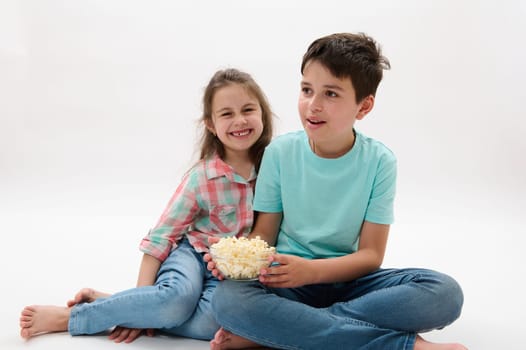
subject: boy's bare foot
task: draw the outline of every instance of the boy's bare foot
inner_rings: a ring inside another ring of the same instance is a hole
[[[111,295],[111,294],[103,292],[98,291],[91,288],[83,288],[78,292],[77,292],[73,299],[68,301],[67,304],[68,307],[71,307],[80,303],[89,303],[94,301],[99,298],[103,297],[107,297]]]
[[[210,342],[210,349],[213,350],[240,349],[265,349],[258,344],[234,334],[221,328],[216,332],[214,338]]]
[[[460,344],[456,343],[432,343],[425,340],[421,337],[422,336],[417,335],[415,343],[414,350],[466,350],[468,349],[464,346]]]
[[[70,314],[70,308],[65,307],[41,305],[33,305],[31,306],[27,306],[22,310],[19,323],[21,329],[20,334],[22,338],[27,339],[41,333],[56,332],[67,331]]]
[[[221,328],[216,333],[213,340],[209,343],[211,344],[210,349],[213,350],[242,349],[253,349],[257,348],[262,349],[258,344],[234,334]],[[418,335],[415,342],[414,350],[467,350],[466,346],[456,343],[432,343],[425,340],[422,337]]]

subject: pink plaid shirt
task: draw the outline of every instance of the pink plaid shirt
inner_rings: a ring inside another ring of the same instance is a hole
[[[185,235],[193,247],[199,252],[208,252],[208,247],[207,237],[212,236],[222,237],[229,236],[245,236],[249,234],[253,223],[253,214],[252,205],[256,174],[254,168],[248,181],[234,172],[232,168],[216,155],[209,159],[200,161],[185,174],[181,183],[172,197],[157,224],[141,242],[140,247],[141,251],[158,259],[164,261]]]

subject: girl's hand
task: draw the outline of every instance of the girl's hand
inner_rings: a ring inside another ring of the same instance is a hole
[[[147,336],[152,337],[154,334],[154,329],[145,329],[129,328],[118,326],[110,333],[109,339],[114,341],[116,343],[120,343],[122,342],[126,343],[130,343],[137,339],[144,331]]]
[[[271,257],[273,263],[278,263],[280,264],[261,269],[259,279],[260,282],[270,287],[281,288],[290,288],[299,287],[311,283],[310,278],[311,274],[309,269],[311,260],[291,255],[276,254]]]
[[[219,280],[224,280],[224,276],[215,268],[215,263],[212,259],[211,255],[209,253],[205,253],[203,257],[204,261],[207,262],[207,269],[213,273],[211,274]],[[218,237],[208,237],[209,246],[217,242],[221,239]]]

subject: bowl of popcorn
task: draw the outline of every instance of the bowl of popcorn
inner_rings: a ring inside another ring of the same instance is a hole
[[[270,266],[269,257],[275,253],[275,248],[268,245],[266,241],[262,240],[258,235],[254,238],[249,239],[245,237],[235,238],[237,237],[225,237],[210,246],[210,254],[217,268],[225,278],[232,280],[244,281],[257,280],[261,268]]]

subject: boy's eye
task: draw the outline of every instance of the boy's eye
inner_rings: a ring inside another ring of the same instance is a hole
[[[333,91],[330,90],[326,92],[326,95],[329,97],[337,97],[338,95]]]
[[[301,90],[304,94],[308,94],[312,92],[311,88],[307,87],[302,87]]]

